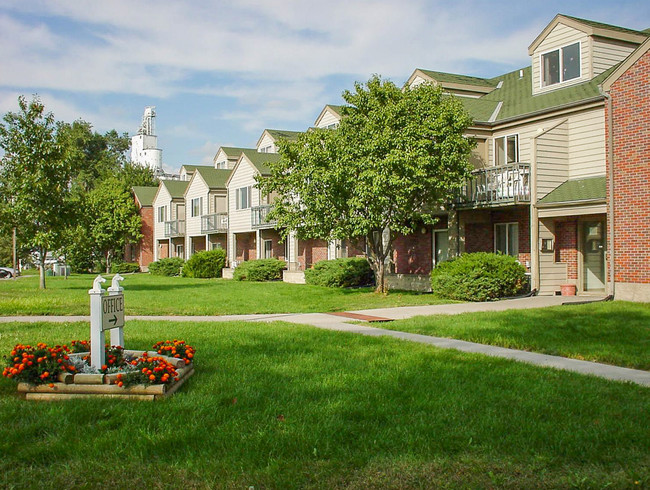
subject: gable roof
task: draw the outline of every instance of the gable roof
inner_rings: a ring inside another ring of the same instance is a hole
[[[250,148],[228,147],[222,146],[219,150],[224,152],[228,159],[229,158],[238,158],[244,150],[250,149]],[[219,153],[218,151],[217,154]]]
[[[321,111],[315,121],[314,125],[317,126],[319,122],[328,111],[333,113],[340,118],[342,117],[342,112],[343,106],[339,105],[335,105],[327,104]]]
[[[303,133],[300,131],[277,130],[275,129],[266,129],[265,131],[273,138],[276,140],[280,139],[284,139],[288,140],[293,141],[297,140],[299,135]]]
[[[258,171],[262,175],[270,175],[270,169],[268,165],[269,162],[274,162],[278,161],[282,158],[279,154],[271,153],[262,153],[255,150],[244,150],[242,153]]]
[[[650,50],[650,37],[621,63],[614,68],[604,80],[602,84],[602,88],[605,92],[609,92],[613,84],[646,53]]]
[[[532,55],[535,50],[553,29],[560,23],[585,32],[587,35],[613,39],[621,41],[639,44],[643,42],[649,34],[645,32],[588,20],[561,14],[557,14],[551,22],[546,27],[535,39],[528,48],[528,54]]]
[[[185,191],[190,181],[170,180],[162,180],[161,185],[165,187],[172,198],[173,199],[183,199]]]
[[[148,207],[152,206],[155,196],[158,190],[158,186],[133,186],[132,189],[135,196],[137,200],[141,207]]]
[[[212,167],[201,167],[197,169],[197,174],[201,176],[201,177],[209,188],[210,189],[226,189],[226,183],[232,172],[232,170],[228,169],[216,169]]]

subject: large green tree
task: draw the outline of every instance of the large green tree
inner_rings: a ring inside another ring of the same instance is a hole
[[[356,83],[353,91],[344,91],[341,125],[335,130],[314,129],[302,134],[295,142],[283,141],[279,143],[280,162],[271,163],[271,176],[258,180],[262,193],[278,193],[270,217],[276,219],[285,236],[293,230],[299,238],[342,239],[358,239],[364,242],[368,260],[374,271],[378,292],[385,292],[385,266],[392,255],[394,239],[398,234],[409,234],[419,222],[435,222],[434,210],[452,200],[470,173],[469,156],[474,143],[463,135],[472,121],[458,100],[443,93],[440,88],[425,84],[412,88],[401,88],[374,75],[366,84]]]
[[[73,169],[61,143],[53,115],[46,112],[39,98],[35,96],[30,102],[23,96],[18,98],[19,111],[6,113],[0,128],[0,147],[4,152],[0,165],[0,225],[6,233],[15,226],[20,243],[30,247],[38,253],[40,261],[40,288],[46,288],[44,262],[48,252],[56,249],[61,245],[62,232],[70,223],[73,216],[70,195],[70,185]]]

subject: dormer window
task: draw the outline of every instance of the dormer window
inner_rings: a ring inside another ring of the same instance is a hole
[[[580,43],[578,42],[541,55],[542,75],[541,86],[545,87],[578,78],[580,77],[581,68],[580,64]]]

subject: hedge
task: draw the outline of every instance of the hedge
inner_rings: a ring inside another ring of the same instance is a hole
[[[213,278],[222,277],[222,270],[225,266],[226,260],[226,252],[222,249],[196,252],[185,264],[182,270],[183,277],[200,278]]]
[[[173,257],[171,258],[166,258],[153,262],[149,266],[149,272],[154,275],[169,276],[176,276],[180,275],[182,268],[185,262],[182,258],[178,257]]]
[[[444,298],[467,301],[487,301],[516,295],[522,292],[528,285],[528,279],[526,275],[526,269],[512,256],[491,253],[480,252],[465,254],[440,264],[431,272],[431,283],[433,293]]]
[[[140,272],[140,267],[138,263],[124,262],[119,263],[115,263],[111,264],[111,273],[118,273],[122,274],[129,273],[135,273]]]
[[[246,261],[239,264],[235,269],[233,275],[233,279],[241,281],[270,281],[282,279],[282,271],[286,266],[286,262],[273,258],[268,259],[261,259]]]
[[[374,284],[374,274],[367,260],[363,258],[341,258],[337,259],[317,262],[311,269],[305,270],[305,280],[307,284],[330,287],[343,287],[364,286]]]

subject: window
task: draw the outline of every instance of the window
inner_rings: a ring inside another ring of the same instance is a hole
[[[200,216],[202,215],[203,203],[203,197],[198,197],[200,198],[193,198],[191,201],[191,216],[193,217]]]
[[[434,267],[445,261],[449,259],[449,243],[448,230],[444,229],[445,230],[433,230],[433,263]]]
[[[518,134],[495,138],[495,166],[504,165],[511,163],[518,162],[519,160],[518,135]]]
[[[184,245],[179,244],[177,245],[176,246],[176,256],[179,257],[183,257],[184,255]]]
[[[246,209],[250,208],[251,204],[251,186],[246,186],[248,187],[243,187],[236,189],[236,209],[240,210],[241,209]]]
[[[502,223],[500,224],[495,224],[495,246],[494,244],[495,252],[518,257],[518,223]]]
[[[167,221],[166,220],[166,206],[161,206],[159,207],[158,208],[158,221],[159,223]]]
[[[259,152],[264,153],[272,153],[272,145],[270,145],[260,148]]]
[[[222,244],[219,242],[211,242],[211,250],[215,250],[222,249]]]
[[[579,78],[581,70],[580,61],[580,43],[578,42],[541,55],[541,71],[542,73],[541,86],[544,87],[574,79]]]
[[[272,240],[264,240],[263,244],[264,246],[264,259],[268,259],[273,257],[273,253]]]
[[[227,161],[226,160],[222,161],[216,162],[215,167],[217,169],[227,169]]]

